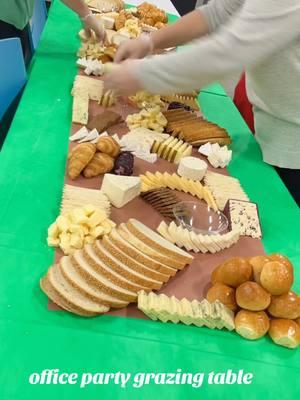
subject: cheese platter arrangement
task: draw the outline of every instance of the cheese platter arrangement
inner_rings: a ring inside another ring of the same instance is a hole
[[[113,58],[118,45],[109,43],[101,47],[81,35],[82,44],[79,53],[79,70],[72,89],[73,106],[68,158],[60,213],[48,230],[47,244],[55,248],[55,261],[41,278],[40,287],[49,298],[49,310],[63,310],[84,317],[93,317],[104,314],[144,318],[216,329],[234,330],[247,339],[259,338],[268,332],[275,343],[292,348],[300,341],[295,321],[300,317],[300,307],[294,306],[291,316],[275,310],[281,307],[281,299],[257,310],[240,306],[240,285],[247,283],[263,284],[254,277],[261,266],[255,257],[264,257],[265,264],[274,262],[276,271],[290,262],[284,257],[274,261],[271,256],[260,256],[265,253],[261,242],[262,232],[257,205],[251,201],[238,179],[230,176],[224,168],[231,160],[231,151],[226,146],[232,142],[226,129],[204,119],[200,111],[196,93],[167,96],[142,92],[128,98],[116,97],[113,92],[105,93],[101,76]],[[115,34],[130,36],[136,27],[141,28],[148,24],[157,30],[167,22],[165,14],[145,3],[133,11],[125,11],[120,7],[112,12],[98,14]],[[237,285],[225,278],[232,273],[226,262],[233,259],[239,259],[231,268],[245,268],[245,278]],[[265,322],[265,331],[253,336],[244,334],[253,322],[261,319]],[[296,294],[288,295],[292,286],[290,280],[284,291],[277,295],[291,296],[286,300],[289,305]],[[269,322],[274,313],[287,322]],[[294,330],[291,339],[286,332],[291,325]],[[236,314],[238,304],[246,314]],[[150,22],[147,12],[154,16]],[[205,148],[198,152],[203,143]]]

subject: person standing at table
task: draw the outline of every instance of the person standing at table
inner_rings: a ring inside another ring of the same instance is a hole
[[[124,42],[117,52],[115,62],[127,61],[105,77],[105,88],[114,89],[121,94],[130,94],[143,89],[153,93],[174,93],[190,91],[221,79],[232,73],[246,70],[247,92],[254,111],[256,138],[261,148],[264,161],[276,167],[277,171],[296,201],[300,206],[300,18],[300,0],[277,1],[273,0],[211,0],[207,4],[181,18],[178,22],[153,33],[149,36],[142,36],[137,39]],[[142,60],[130,60],[144,58],[155,50],[181,45],[192,41],[192,45],[182,51],[166,55],[158,55]]]
[[[0,39],[15,37],[19,37],[21,41],[24,55],[27,64],[30,58],[29,23],[32,16],[35,2],[40,0],[0,0]],[[84,26],[88,31],[93,30],[100,41],[104,40],[105,30],[93,15],[83,0],[60,0],[71,9],[78,14],[82,21]]]

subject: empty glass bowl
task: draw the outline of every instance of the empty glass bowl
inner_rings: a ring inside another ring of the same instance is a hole
[[[228,219],[222,212],[218,211],[217,212],[210,208],[204,203],[200,202],[188,201],[183,201],[175,206],[173,209],[173,212],[176,219],[183,227],[198,234],[216,234],[220,233],[224,231],[228,228]]]

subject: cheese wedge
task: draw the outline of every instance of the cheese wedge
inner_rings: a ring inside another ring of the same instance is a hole
[[[110,201],[115,207],[120,208],[135,198],[140,195],[141,189],[141,180],[139,177],[112,175],[114,174],[105,174],[104,177],[101,190],[107,196]]]

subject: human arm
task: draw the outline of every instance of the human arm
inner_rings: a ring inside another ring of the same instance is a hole
[[[194,11],[189,13],[174,23],[154,32],[149,36],[127,41],[122,44],[116,54],[115,61],[120,62],[129,59],[136,59],[143,58],[154,51],[182,45],[188,43],[209,33],[216,29],[219,25],[226,22],[240,7],[244,0],[211,0],[209,4],[199,8]]]
[[[61,0],[64,4],[78,14],[83,24],[85,29],[89,34],[94,31],[99,41],[103,41],[105,37],[105,30],[101,23],[98,21],[89,9],[84,0]]]
[[[283,3],[275,0],[246,0],[244,5],[233,18],[214,33],[201,39],[187,50],[172,54],[155,56],[141,61],[135,61],[132,66],[127,64],[127,71],[132,74],[139,83],[139,87],[154,93],[161,93],[184,92],[199,88],[214,81],[218,80],[233,72],[256,65],[262,62],[271,54],[282,49],[300,35],[300,4],[298,0],[287,0]],[[121,92],[121,83],[119,78],[118,85]],[[131,90],[127,87],[127,93]],[[115,79],[112,75],[111,80]]]

